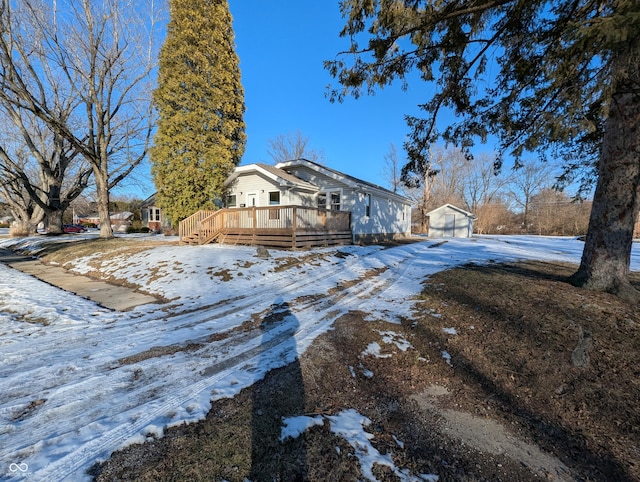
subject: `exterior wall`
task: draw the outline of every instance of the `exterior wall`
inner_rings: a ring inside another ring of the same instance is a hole
[[[360,192],[355,194],[356,202],[352,211],[352,222],[355,241],[370,242],[401,238],[410,236],[411,223],[410,216],[410,206],[395,200],[378,195],[372,192]],[[367,216],[367,206],[369,202],[369,211]]]
[[[240,174],[229,189],[229,193],[236,196],[236,207],[251,207],[254,198],[257,206],[269,206],[269,192],[280,191],[280,205],[295,205],[317,207],[319,195],[326,194],[326,207],[331,210],[331,193],[340,193],[340,211],[351,211],[351,222],[354,241],[364,243],[395,239],[410,236],[410,206],[397,200],[391,199],[376,191],[366,192],[358,191],[346,183],[337,180],[304,166],[295,166],[285,170],[291,174],[318,187],[320,192],[311,193],[298,189],[283,189],[271,179],[255,171]],[[367,211],[367,202],[370,203]]]
[[[251,173],[247,175],[240,175],[230,188],[229,193],[236,196],[236,207],[251,207],[255,199],[255,206],[269,206],[269,192],[276,191],[280,191],[280,188],[270,179],[260,174],[255,173]],[[281,204],[283,204],[281,196]]]
[[[429,237],[437,238],[452,237],[461,237],[463,238],[472,237],[473,231],[473,220],[467,215],[459,211],[448,206],[445,206],[429,213]]]
[[[151,205],[152,206],[146,206],[141,209],[141,217],[142,223],[154,232],[158,232],[162,231],[163,227],[163,218],[161,209],[159,207]]]
[[[352,229],[355,242],[372,242],[410,236],[410,206],[372,192],[360,192],[339,181],[321,174],[316,171],[302,166],[291,168],[286,168],[287,172],[319,187],[321,192],[340,192],[341,200],[340,210],[352,212]],[[371,195],[369,216],[366,215],[366,206],[367,194]]]
[[[250,172],[245,174],[241,174],[230,187],[228,195],[236,195],[236,205],[231,207],[251,207],[254,198],[257,206],[270,206],[270,198],[269,193],[274,192],[280,192],[280,205],[288,205],[315,206],[315,198],[313,193],[309,193],[292,189],[284,189],[271,179],[257,172]]]

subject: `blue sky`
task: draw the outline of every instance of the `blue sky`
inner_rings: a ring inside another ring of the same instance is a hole
[[[273,162],[267,153],[269,140],[298,130],[309,139],[310,148],[324,152],[323,164],[366,180],[385,185],[382,175],[384,157],[393,141],[400,152],[408,129],[403,118],[406,113],[416,113],[422,85],[413,85],[408,92],[402,92],[399,84],[376,94],[333,104],[325,97],[327,85],[334,81],[323,67],[323,60],[333,59],[338,52],[349,47],[348,40],[338,36],[343,23],[339,10],[338,1],[280,0],[267,1],[255,0],[230,0],[230,9],[233,16],[237,49],[245,92],[247,139],[246,151],[242,163]]]
[[[391,142],[396,146],[400,159],[404,159],[403,143],[408,130],[404,118],[406,114],[419,115],[418,104],[427,101],[430,88],[426,83],[417,80],[410,84],[408,91],[402,91],[399,83],[358,99],[348,98],[342,103],[331,103],[326,97],[327,86],[335,83],[323,66],[323,61],[335,58],[337,53],[349,49],[348,39],[338,37],[344,22],[340,15],[338,0],[229,0],[245,95],[247,143],[242,165],[258,162],[273,163],[267,152],[269,139],[299,131],[309,139],[309,147],[325,154],[321,162],[328,166],[364,180],[388,187],[383,175],[384,156],[389,152]],[[143,198],[155,191],[150,176],[142,174],[144,181],[135,183]]]

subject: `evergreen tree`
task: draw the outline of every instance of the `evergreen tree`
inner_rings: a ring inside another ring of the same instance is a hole
[[[640,205],[640,2],[634,0],[478,0],[471,2],[456,0],[345,0],[340,4],[346,24],[341,34],[351,39],[351,49],[324,64],[342,85],[331,93],[333,100],[376,90],[399,78],[405,87],[408,74],[416,70],[423,80],[434,84],[435,92],[421,107],[427,115],[423,118],[409,117],[410,137],[408,152],[411,164],[439,137],[466,148],[490,135],[498,136],[502,153],[512,155],[517,161],[528,151],[559,155],[566,161],[565,179],[587,172],[597,177],[592,213],[581,264],[573,282],[587,288],[615,293],[640,304],[640,293],[627,281],[633,229]],[[439,112],[453,111],[458,119],[441,132],[436,129]]]
[[[159,115],[155,144],[151,150],[152,172],[157,189],[157,201],[174,225],[200,209],[215,209],[214,200],[223,196],[225,179],[240,161],[245,148],[244,95],[240,77],[239,62],[235,50],[232,20],[227,0],[170,0],[170,16],[166,41],[160,52],[158,86],[153,95]]]

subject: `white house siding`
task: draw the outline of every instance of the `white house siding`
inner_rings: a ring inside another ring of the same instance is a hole
[[[229,193],[236,195],[236,207],[251,207],[252,196],[255,196],[256,206],[269,206],[269,192],[276,191],[281,191],[281,204],[289,204],[283,202],[282,191],[279,186],[270,179],[258,173],[253,173],[250,175],[242,175],[237,178]]]
[[[285,167],[286,171],[310,183],[317,185],[321,192],[341,192],[341,211],[352,211],[352,230],[355,242],[373,242],[401,237],[410,236],[410,205],[403,203],[382,195],[374,189],[368,190],[356,189],[338,180],[303,166]],[[366,217],[366,207],[365,200],[366,194],[371,194],[370,216]]]
[[[303,166],[297,166],[295,167],[288,167],[284,169],[291,174],[309,183],[313,184],[319,188],[320,193],[340,192],[340,211],[352,211],[356,203],[354,196],[354,189],[337,179],[332,178],[316,171]],[[313,196],[317,201],[317,193]]]
[[[383,197],[371,191],[362,191],[357,194],[359,199],[352,212],[353,235],[356,241],[372,242],[410,236],[410,206],[392,199]],[[369,216],[366,215],[367,194],[370,195],[370,205]]]

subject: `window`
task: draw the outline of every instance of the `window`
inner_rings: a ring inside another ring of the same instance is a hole
[[[237,199],[235,194],[231,195],[228,195],[227,198],[227,204],[226,202],[227,207],[236,207],[237,203]]]
[[[280,203],[280,194],[279,190],[274,192],[269,192],[269,205],[279,205]]]
[[[160,221],[161,219],[161,212],[159,208],[156,208],[155,211],[155,221]]]
[[[332,192],[331,195],[331,210],[335,210],[339,211],[340,209],[340,192]]]
[[[317,207],[321,209],[326,209],[326,203],[327,197],[326,193],[320,193],[318,194],[317,203]]]
[[[371,195],[369,194],[365,194],[365,215],[366,217],[370,217],[371,213]]]

